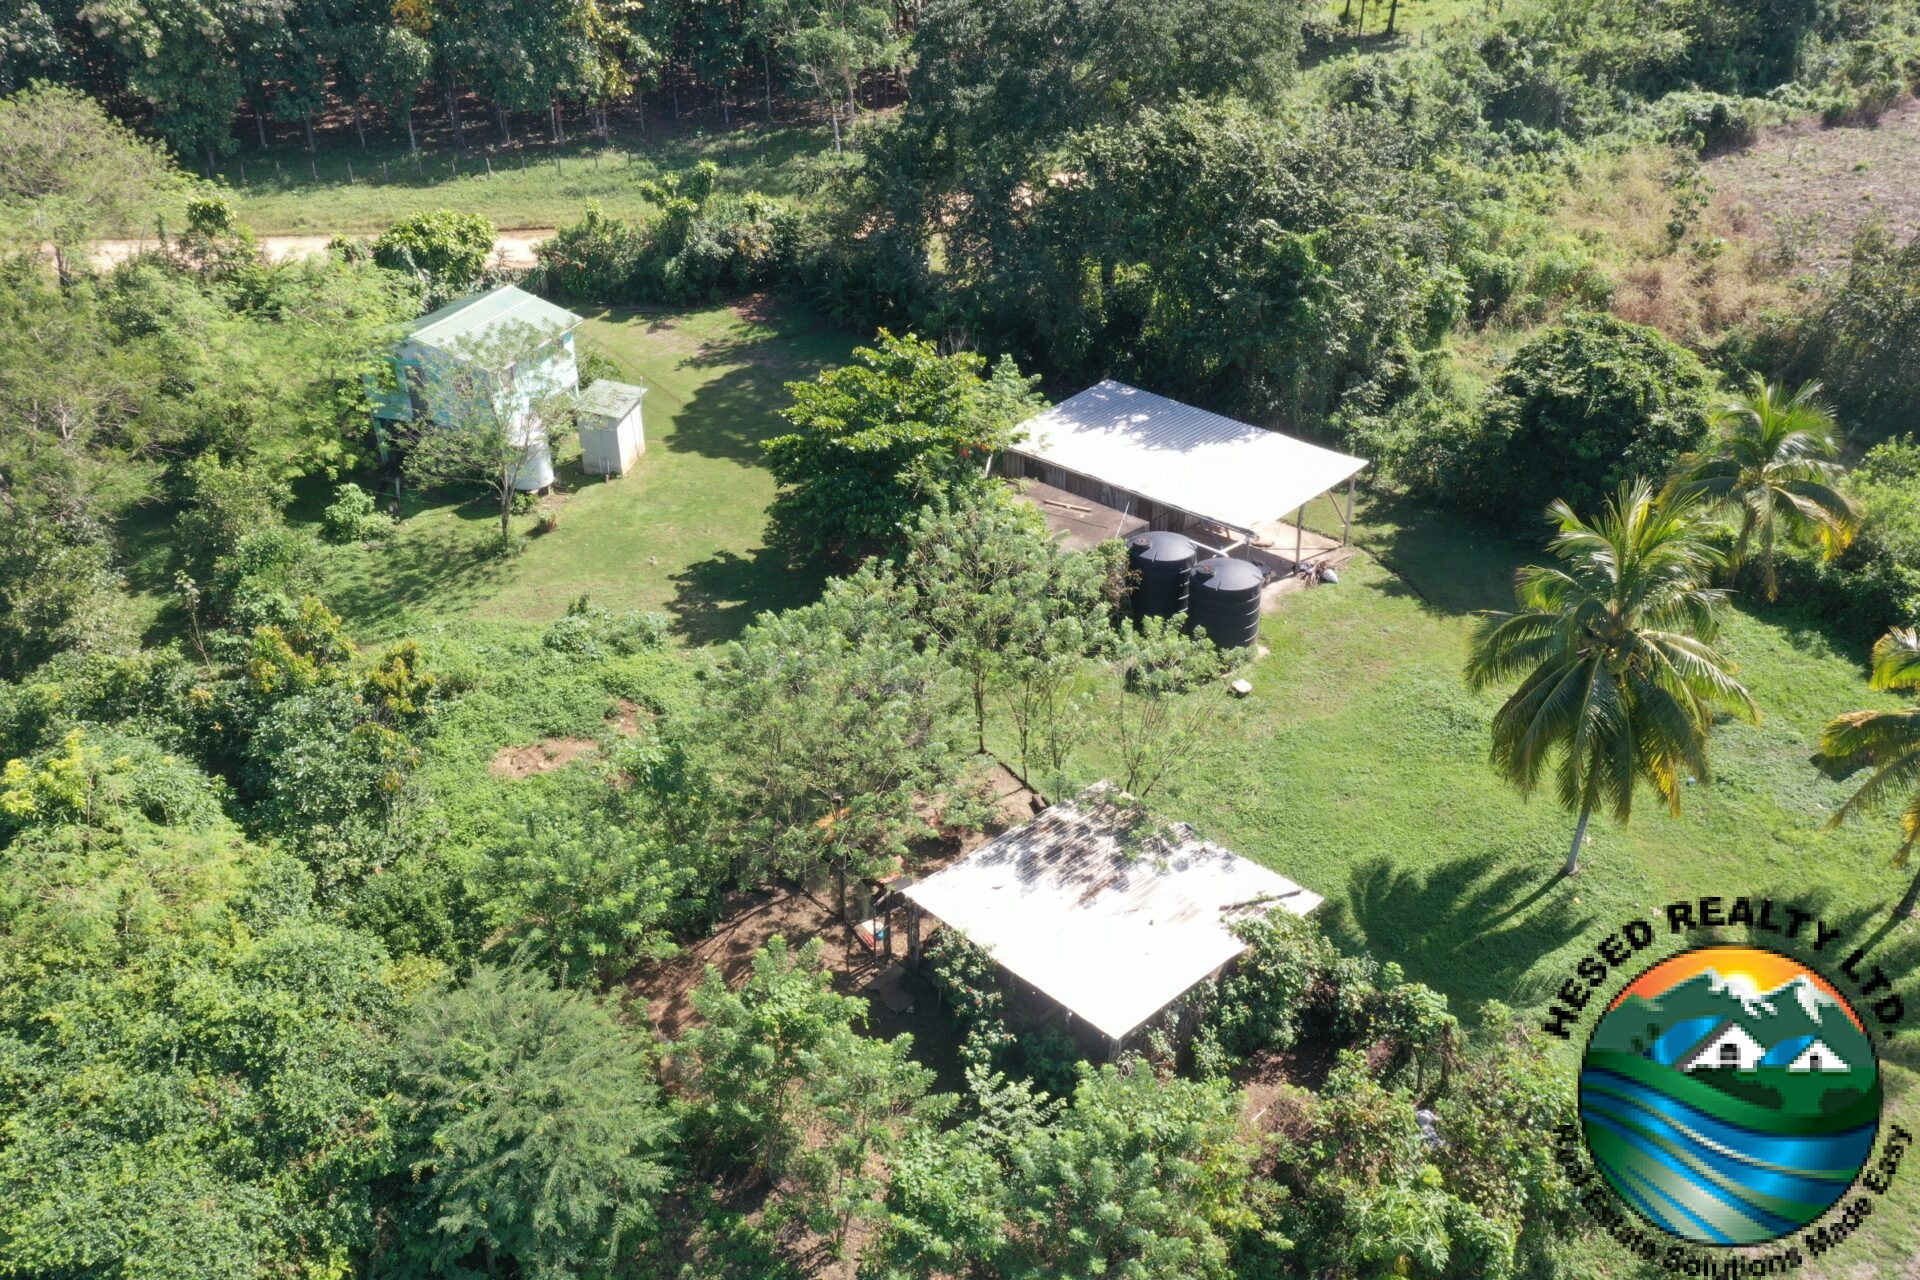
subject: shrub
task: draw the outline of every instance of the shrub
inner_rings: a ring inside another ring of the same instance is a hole
[[[97,529],[71,529],[56,522],[17,511],[0,514],[0,679],[20,678],[42,662],[64,653],[112,651],[135,648],[133,622],[110,545]]]
[[[1825,560],[1816,552],[1784,545],[1775,550],[1775,568],[1782,607],[1864,647],[1891,628],[1920,624],[1920,565],[1901,557],[1870,527],[1834,560]]]
[[[1015,1045],[1015,1037],[1007,1022],[1006,1002],[997,967],[988,952],[970,941],[957,929],[945,929],[931,941],[926,951],[932,983],[962,1029],[963,1036],[959,1051],[962,1061],[982,1072],[990,1071],[995,1063]]]
[[[1658,132],[1662,141],[1706,154],[1735,150],[1749,145],[1757,135],[1760,118],[1760,104],[1752,100],[1723,94],[1702,92],[1684,92],[1670,95],[1658,104],[1656,115]]]
[[[1237,1058],[1263,1050],[1291,1048],[1314,1009],[1316,996],[1324,994],[1321,984],[1340,957],[1316,924],[1283,910],[1237,922],[1233,930],[1248,945],[1233,973],[1220,981],[1203,1017],[1200,1038]]]
[[[197,579],[208,581],[218,560],[233,553],[245,536],[281,523],[281,512],[291,500],[291,490],[285,483],[260,468],[238,463],[226,463],[213,454],[204,454],[185,464],[179,476],[186,503],[175,522],[176,546],[188,572]]]
[[[789,274],[801,236],[802,218],[760,195],[711,197],[710,182],[692,182],[659,191],[662,213],[649,224],[608,217],[590,203],[581,222],[563,228],[537,250],[552,288],[560,295],[595,301],[644,301],[677,304],[704,301],[774,285]]]
[[[481,216],[444,209],[412,215],[388,228],[373,244],[373,260],[382,267],[417,277],[428,286],[428,305],[471,291],[483,284],[496,233],[493,224]]]
[[[1876,439],[1920,422],[1920,363],[1913,358],[1913,335],[1920,330],[1920,234],[1901,248],[1883,231],[1872,227],[1860,235],[1853,248],[1852,264],[1843,282],[1803,331],[1805,347],[1855,436]]]
[[[319,588],[318,549],[310,533],[275,523],[247,533],[230,553],[220,558],[214,565],[211,590],[204,599],[213,613],[243,628],[281,621],[293,614],[297,600]]]
[[[335,501],[324,510],[322,521],[322,535],[330,543],[344,543],[376,539],[392,531],[392,522],[378,511],[375,496],[350,481],[337,487]]]
[[[555,235],[535,248],[537,257],[545,269],[549,286],[558,295],[592,301],[613,302],[634,300],[641,262],[648,248],[648,233],[638,222],[604,216],[596,202],[588,202],[582,221],[558,229]]]
[[[570,604],[566,615],[550,624],[542,636],[542,644],[552,651],[596,659],[611,655],[624,657],[657,647],[665,642],[670,620],[663,614],[630,610],[616,613],[593,605],[584,594]]]
[[[1708,432],[1712,379],[1699,360],[1652,329],[1598,314],[1579,314],[1544,332],[1516,354],[1486,403],[1476,434],[1444,488],[1452,499],[1507,521],[1530,522],[1556,497],[1583,511],[1619,484],[1634,477],[1664,477],[1684,453],[1700,444]]]

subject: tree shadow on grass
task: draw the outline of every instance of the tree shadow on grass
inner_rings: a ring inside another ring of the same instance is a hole
[[[1540,1000],[1553,982],[1528,975],[1538,960],[1590,929],[1595,920],[1572,906],[1571,893],[1555,866],[1500,866],[1490,854],[1460,858],[1421,875],[1380,856],[1354,867],[1345,900],[1330,903],[1322,922],[1331,936],[1347,949],[1364,949],[1380,960],[1398,962],[1410,977],[1448,994],[1465,1021],[1477,1018],[1477,1007],[1490,999],[1521,1006]]]
[[[678,413],[668,448],[760,466],[764,459],[763,442],[790,429],[779,413],[792,402],[785,384],[809,379],[832,362],[824,356],[798,350],[783,342],[758,342],[743,338],[731,352],[691,358],[687,363],[730,366],[700,386]]]
[[[674,452],[687,452],[758,466],[764,462],[763,442],[787,429],[778,412],[790,400],[782,386],[787,377],[773,372],[763,364],[734,367],[703,384],[677,413],[666,447]],[[792,378],[807,376],[796,370]]]
[[[745,556],[726,550],[671,576],[677,591],[666,607],[672,618],[674,632],[701,646],[735,639],[762,612],[796,607],[817,597],[828,577],[828,566],[797,570],[789,566],[784,556],[762,546]]]
[[[1433,612],[1456,616],[1481,610],[1511,608],[1513,601],[1512,586],[1515,569],[1536,556],[1528,544],[1506,529],[1474,521],[1465,515],[1390,492],[1370,496],[1363,514],[1367,529],[1363,546],[1396,575],[1396,580],[1383,588],[1388,594],[1411,593]]]

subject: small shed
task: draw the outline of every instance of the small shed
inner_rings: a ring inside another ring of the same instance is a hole
[[[595,381],[582,393],[576,405],[576,416],[582,453],[582,468],[587,474],[613,477],[626,474],[645,448],[642,403],[646,388],[602,378]]]
[[[1247,946],[1229,927],[1238,918],[1280,909],[1305,916],[1323,899],[1279,874],[1199,838],[1185,823],[1158,824],[1127,794],[1105,781],[989,842],[961,861],[903,889],[915,906],[985,948],[1002,968],[1052,1001],[1070,1016],[1097,1031],[1110,1052],[1196,984],[1223,971]]]

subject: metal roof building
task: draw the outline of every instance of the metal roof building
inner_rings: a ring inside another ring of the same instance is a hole
[[[584,322],[582,317],[513,286],[505,285],[481,294],[455,300],[417,320],[407,332],[407,341],[418,346],[451,352],[517,325],[533,329],[552,337],[567,333]]]
[[[1122,518],[1147,519],[1157,528],[1181,527],[1194,522],[1223,528],[1251,539],[1259,528],[1298,514],[1307,503],[1347,482],[1350,525],[1352,478],[1367,465],[1366,461],[1110,380],[1084,390],[1029,420],[1020,428],[1024,438],[1009,449],[1008,474],[1028,476],[1112,509]]]
[[[1323,900],[1289,879],[1197,837],[1185,824],[1160,825],[1111,783],[1100,783],[1071,800],[1052,805],[1026,825],[1006,832],[960,861],[903,890],[918,907],[989,951],[997,963],[1117,1043],[1240,954],[1246,946],[1227,926],[1235,919],[1279,907],[1304,916]]]

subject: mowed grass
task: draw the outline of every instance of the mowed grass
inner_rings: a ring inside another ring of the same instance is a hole
[[[1368,51],[1391,45],[1393,41],[1413,37],[1467,20],[1496,18],[1519,7],[1525,0],[1400,0],[1396,11],[1392,0],[1354,0],[1330,0],[1322,7],[1326,18],[1342,25],[1341,29],[1349,33],[1349,39],[1342,42],[1343,50]],[[1392,13],[1394,33],[1389,37],[1385,30]]]
[[[856,340],[800,308],[769,305],[745,313],[731,306],[691,312],[621,309],[593,313],[581,332],[582,350],[597,349],[613,359],[620,379],[643,384],[646,449],[635,469],[615,481],[586,476],[562,452],[557,530],[532,537],[533,516],[513,518],[523,549],[505,559],[490,552],[497,539],[497,509],[486,494],[402,493],[404,520],[384,544],[330,548],[325,596],[361,641],[382,640],[463,617],[541,622],[559,616],[582,594],[604,607],[665,610],[683,639],[699,644],[732,637],[760,610],[798,604],[818,588],[818,576],[791,572],[763,547],[766,513],[776,486],[760,460],[760,441],[783,430],[784,384],[845,361]],[[317,521],[327,491],[316,488],[304,496],[294,517]]]
[[[1293,593],[1263,622],[1262,641],[1272,652],[1248,665],[1253,696],[1227,705],[1204,760],[1169,793],[1150,797],[1157,808],[1328,897],[1320,917],[1342,944],[1403,965],[1409,976],[1444,991],[1471,1026],[1489,1000],[1538,1012],[1600,938],[1634,917],[1658,921],[1664,903],[1704,895],[1768,897],[1814,910],[1902,982],[1911,1026],[1920,1027],[1920,925],[1889,925],[1888,912],[1913,873],[1891,868],[1892,816],[1830,832],[1823,827],[1852,784],[1828,780],[1809,763],[1821,727],[1834,713],[1899,701],[1867,690],[1862,657],[1789,618],[1733,610],[1721,641],[1763,711],[1759,726],[1727,722],[1714,731],[1711,776],[1686,785],[1678,819],[1643,791],[1628,826],[1596,819],[1579,876],[1559,878],[1574,821],[1544,793],[1526,801],[1487,763],[1489,719],[1506,691],[1470,692],[1460,678],[1475,609],[1505,606],[1524,546],[1403,505],[1378,504],[1361,512],[1355,535],[1376,554],[1356,558],[1337,585]],[[1812,1275],[1907,1276],[1920,1249],[1920,1164],[1913,1164],[1859,1238]],[[1920,1030],[1894,1039],[1886,1053],[1891,1114],[1920,1134]],[[1096,744],[1083,754],[1080,781],[1113,774],[1118,762]],[[1311,523],[1337,533],[1340,525],[1323,503]],[[1570,1093],[1580,1042],[1565,1045]],[[1654,955],[1681,948],[1661,927]]]
[[[753,122],[722,130],[658,125],[645,134],[622,132],[610,146],[591,136],[556,145],[537,135],[499,146],[485,129],[469,128],[470,150],[458,156],[444,137],[414,159],[402,139],[377,143],[364,150],[336,141],[313,154],[293,145],[243,151],[225,159],[218,172],[244,221],[260,234],[376,234],[409,213],[442,208],[481,214],[503,229],[551,227],[579,220],[587,201],[597,201],[610,214],[631,215],[650,208],[640,184],[711,158],[721,168],[720,190],[734,192],[756,191],[784,199],[802,194],[817,174],[833,163],[830,135],[823,126]]]

